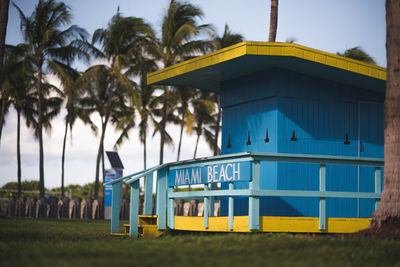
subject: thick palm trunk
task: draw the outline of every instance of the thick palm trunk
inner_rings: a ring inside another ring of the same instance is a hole
[[[39,64],[38,79],[37,86],[39,95],[38,104],[38,129],[39,151],[39,185],[40,197],[44,197],[44,162],[43,141],[43,109],[42,111],[43,98],[41,86],[42,70],[42,64]]]
[[[271,42],[275,42],[276,38],[277,27],[278,11],[278,0],[271,0],[271,5],[270,22],[269,37],[268,41]]]
[[[66,119],[65,130],[63,141],[62,157],[61,168],[61,196],[64,197],[64,168],[65,158],[66,142],[68,127],[68,122]]]
[[[380,205],[373,215],[372,225],[378,228],[386,226],[385,222],[390,222],[390,220],[394,220],[400,223],[400,2],[396,0],[386,0],[386,13],[387,35],[386,47],[387,51],[387,75],[386,86],[385,109],[385,140],[384,149],[385,153],[384,184],[381,201]]]
[[[21,196],[21,161],[20,142],[20,112],[21,114],[20,110],[17,110],[17,169],[18,183],[17,190],[18,192],[17,195],[19,199]]]

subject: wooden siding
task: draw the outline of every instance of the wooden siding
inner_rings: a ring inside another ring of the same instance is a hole
[[[226,82],[222,85],[221,100],[223,109],[222,132],[222,153],[227,154],[247,151],[348,156],[359,156],[383,158],[383,104],[384,95],[374,92],[282,69],[274,68]],[[265,189],[294,190],[317,190],[319,185],[318,174],[318,166],[292,163],[262,163],[260,188]],[[374,184],[374,169],[370,167],[327,166],[327,191],[348,191],[373,192]],[[318,216],[318,198],[262,197],[260,203],[260,216],[302,216],[313,217]],[[374,209],[374,200],[340,199],[327,199],[327,216],[352,218],[359,217],[370,217]],[[248,202],[247,198],[235,198],[235,216],[248,215]],[[221,214],[225,215],[227,208],[224,204],[226,200],[222,198]],[[235,184],[235,188],[247,188],[247,184]],[[269,142],[265,143],[266,128],[268,128]],[[294,131],[297,141],[290,141]],[[350,144],[344,144],[347,133]],[[250,132],[251,145],[246,144]],[[360,141],[364,150],[359,153]],[[227,148],[229,135],[231,147]]]

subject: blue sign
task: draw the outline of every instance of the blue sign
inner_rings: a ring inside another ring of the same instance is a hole
[[[105,183],[106,183],[119,178],[122,177],[122,170],[105,170]],[[104,200],[104,206],[110,206],[111,208],[112,196],[112,185],[105,185],[104,188],[104,195],[105,193]]]
[[[239,162],[235,163],[214,164],[196,167],[185,168],[170,170],[168,174],[168,186],[173,187],[171,186],[192,185],[198,184],[217,183],[229,182],[244,181],[251,181],[251,162]]]

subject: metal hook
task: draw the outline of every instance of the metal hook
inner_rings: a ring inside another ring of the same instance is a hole
[[[295,130],[293,130],[292,137],[291,136],[291,141],[297,141],[297,138],[295,136]]]
[[[250,134],[249,130],[248,133],[248,139],[246,144],[249,145],[251,145]]]
[[[348,135],[348,133],[346,133],[344,144],[347,145],[351,144],[350,143]]]
[[[268,128],[266,128],[266,138],[264,139],[265,143],[269,142],[268,132]]]

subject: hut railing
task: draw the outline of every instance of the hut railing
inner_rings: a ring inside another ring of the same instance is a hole
[[[174,230],[174,199],[204,199],[204,228],[208,229],[209,216],[214,213],[213,204],[215,197],[228,197],[228,229],[233,230],[234,211],[234,196],[249,196],[249,230],[260,230],[260,197],[265,196],[288,197],[319,197],[319,230],[326,230],[326,198],[346,198],[375,199],[375,210],[380,203],[382,184],[381,186],[382,169],[385,160],[378,158],[368,158],[333,156],[274,153],[247,152],[245,153],[230,154],[175,163],[165,164],[118,179],[107,184],[113,184],[111,233],[117,233],[119,226],[119,214],[120,188],[119,183],[123,181],[131,185],[130,236],[137,236],[139,192],[139,179],[157,172],[156,210],[158,229],[164,231],[167,227]],[[204,191],[174,192],[174,187],[168,184],[168,173],[175,170],[222,164],[230,164],[249,161],[251,165],[251,177],[248,189],[234,189],[234,182],[229,182],[228,189],[218,190],[211,190],[210,183],[203,183]],[[261,162],[281,162],[319,164],[319,191],[299,190],[266,190],[260,188],[260,172]],[[375,168],[375,192],[352,192],[326,191],[326,165],[370,166]],[[148,195],[152,195],[152,187],[146,183],[145,194],[145,214],[148,213],[147,205],[151,204]]]

